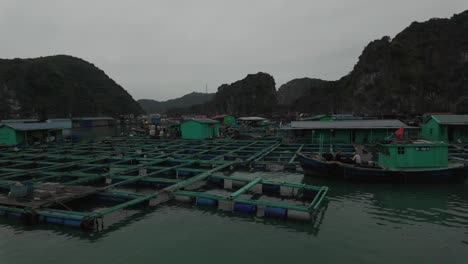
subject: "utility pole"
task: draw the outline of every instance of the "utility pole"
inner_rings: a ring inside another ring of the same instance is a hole
[[[205,89],[205,93],[208,94],[208,91],[207,84],[206,82]]]

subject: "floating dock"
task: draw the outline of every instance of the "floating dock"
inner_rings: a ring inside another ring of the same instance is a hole
[[[92,229],[100,227],[104,217],[117,211],[137,205],[155,206],[173,200],[191,203],[201,206],[211,206],[221,210],[264,217],[289,218],[308,220],[320,205],[329,188],[295,183],[279,182],[258,178],[253,179],[229,176],[229,172],[238,169],[258,169],[270,164],[278,164],[287,169],[298,166],[295,157],[296,152],[315,151],[317,146],[294,144],[281,144],[279,140],[230,140],[226,139],[198,141],[176,140],[157,140],[140,137],[119,137],[103,139],[93,142],[58,144],[34,146],[16,152],[9,148],[0,149],[0,215],[30,223],[50,223]],[[33,191],[21,198],[11,197],[11,186],[19,183],[32,186]],[[92,206],[105,201],[106,206]],[[83,210],[83,205],[90,205]]]

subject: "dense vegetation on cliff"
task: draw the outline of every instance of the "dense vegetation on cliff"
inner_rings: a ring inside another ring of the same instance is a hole
[[[310,104],[309,110],[314,105],[318,98],[323,98],[323,103],[330,106],[325,110],[336,112],[352,112],[363,115],[381,115],[394,113],[405,114],[418,114],[426,112],[449,112],[468,113],[468,10],[449,19],[434,19],[421,23],[415,22],[392,39],[388,37],[373,41],[367,45],[351,73],[337,81],[329,83],[329,93],[328,97],[323,97],[323,93],[316,93],[311,90],[300,99],[297,105],[301,107]]]
[[[219,87],[211,103],[213,111],[217,113],[229,113],[238,116],[251,115],[269,113],[273,111],[277,104],[276,91],[274,78],[270,74],[260,72],[256,74],[249,74],[243,79],[230,84],[224,84]]]
[[[230,84],[224,84],[219,87],[212,100],[206,103],[187,107],[174,108],[169,110],[168,114],[172,115],[195,114],[206,114],[210,115],[221,114],[232,114],[237,116],[260,115],[269,114],[276,110],[277,102],[275,83],[274,79],[271,75],[260,72],[255,74],[249,74],[243,79]]]
[[[398,112],[403,113],[418,113],[429,111],[468,112],[468,11],[464,12],[449,19],[434,19],[421,23],[415,22],[392,39],[387,37],[371,42],[365,49],[351,73],[340,81],[340,86],[348,89],[352,99],[348,103],[347,107],[357,112],[362,113]]]
[[[14,59],[10,60],[0,59],[0,118],[33,117],[45,118],[50,117],[87,116],[99,116],[104,115],[117,116],[121,114],[140,114],[144,111],[121,86],[111,79],[101,70],[92,64],[81,59],[62,55],[29,59]]]

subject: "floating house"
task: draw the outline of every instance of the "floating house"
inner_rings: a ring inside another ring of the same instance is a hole
[[[266,126],[270,123],[269,122],[266,118],[260,117],[239,117],[236,122],[242,125],[257,126]]]
[[[116,123],[114,118],[108,117],[84,117],[80,118],[73,118],[72,121],[72,126],[75,128],[93,127],[112,126]]]
[[[468,143],[468,115],[450,115],[435,115],[425,116],[423,119],[423,123],[421,126],[421,130],[422,138],[426,140],[439,141],[447,143]]]
[[[196,118],[188,120],[181,123],[180,127],[181,133],[183,139],[206,139],[213,138],[219,136],[219,125],[220,125],[219,121],[214,120],[206,118]]]
[[[230,115],[219,115],[211,117],[211,119],[216,120],[220,122],[220,124],[228,126],[234,125],[236,121],[235,117]]]
[[[329,115],[325,115],[321,114],[323,115],[317,115],[309,117],[301,118],[301,121],[332,121],[333,119],[333,117]]]
[[[49,119],[45,122],[50,123],[51,123],[61,127],[63,127],[62,134],[64,136],[71,136],[72,132],[72,121],[71,119],[63,118],[57,118],[53,119]]]
[[[416,140],[418,141],[406,142],[398,142],[390,144],[386,144],[380,145],[381,151],[379,151],[378,162],[380,166],[389,170],[404,169],[438,168],[448,168],[448,144],[433,142],[422,140]]]
[[[410,127],[398,120],[344,120],[340,121],[292,121],[290,126],[281,128],[288,136],[296,138],[302,138],[305,142],[318,143],[322,141],[325,143],[358,143],[356,144],[373,143],[392,136],[397,129],[402,128],[408,129],[404,133],[409,137],[417,137],[417,131],[412,127]]]
[[[9,123],[5,124],[0,124],[0,145],[13,145],[26,144],[43,143],[48,142],[52,140],[62,140],[63,137],[62,132],[63,128],[60,124],[48,123]]]

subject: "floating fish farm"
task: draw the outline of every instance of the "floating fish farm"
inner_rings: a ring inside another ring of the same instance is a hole
[[[34,146],[15,151],[10,148],[0,149],[0,215],[33,224],[38,223],[50,223],[89,229],[98,229],[105,217],[120,210],[140,205],[155,206],[171,201],[187,202],[201,206],[210,206],[220,210],[243,214],[250,214],[260,217],[309,220],[321,204],[328,190],[325,186],[313,186],[299,183],[281,182],[259,178],[246,178],[230,176],[233,170],[260,170],[272,165],[280,166],[285,170],[297,170],[298,164],[295,156],[296,152],[316,152],[319,146],[303,144],[283,144],[278,140],[234,140],[228,139],[191,141],[187,140],[158,140],[141,137],[116,137],[100,139],[94,142],[55,144]]]

